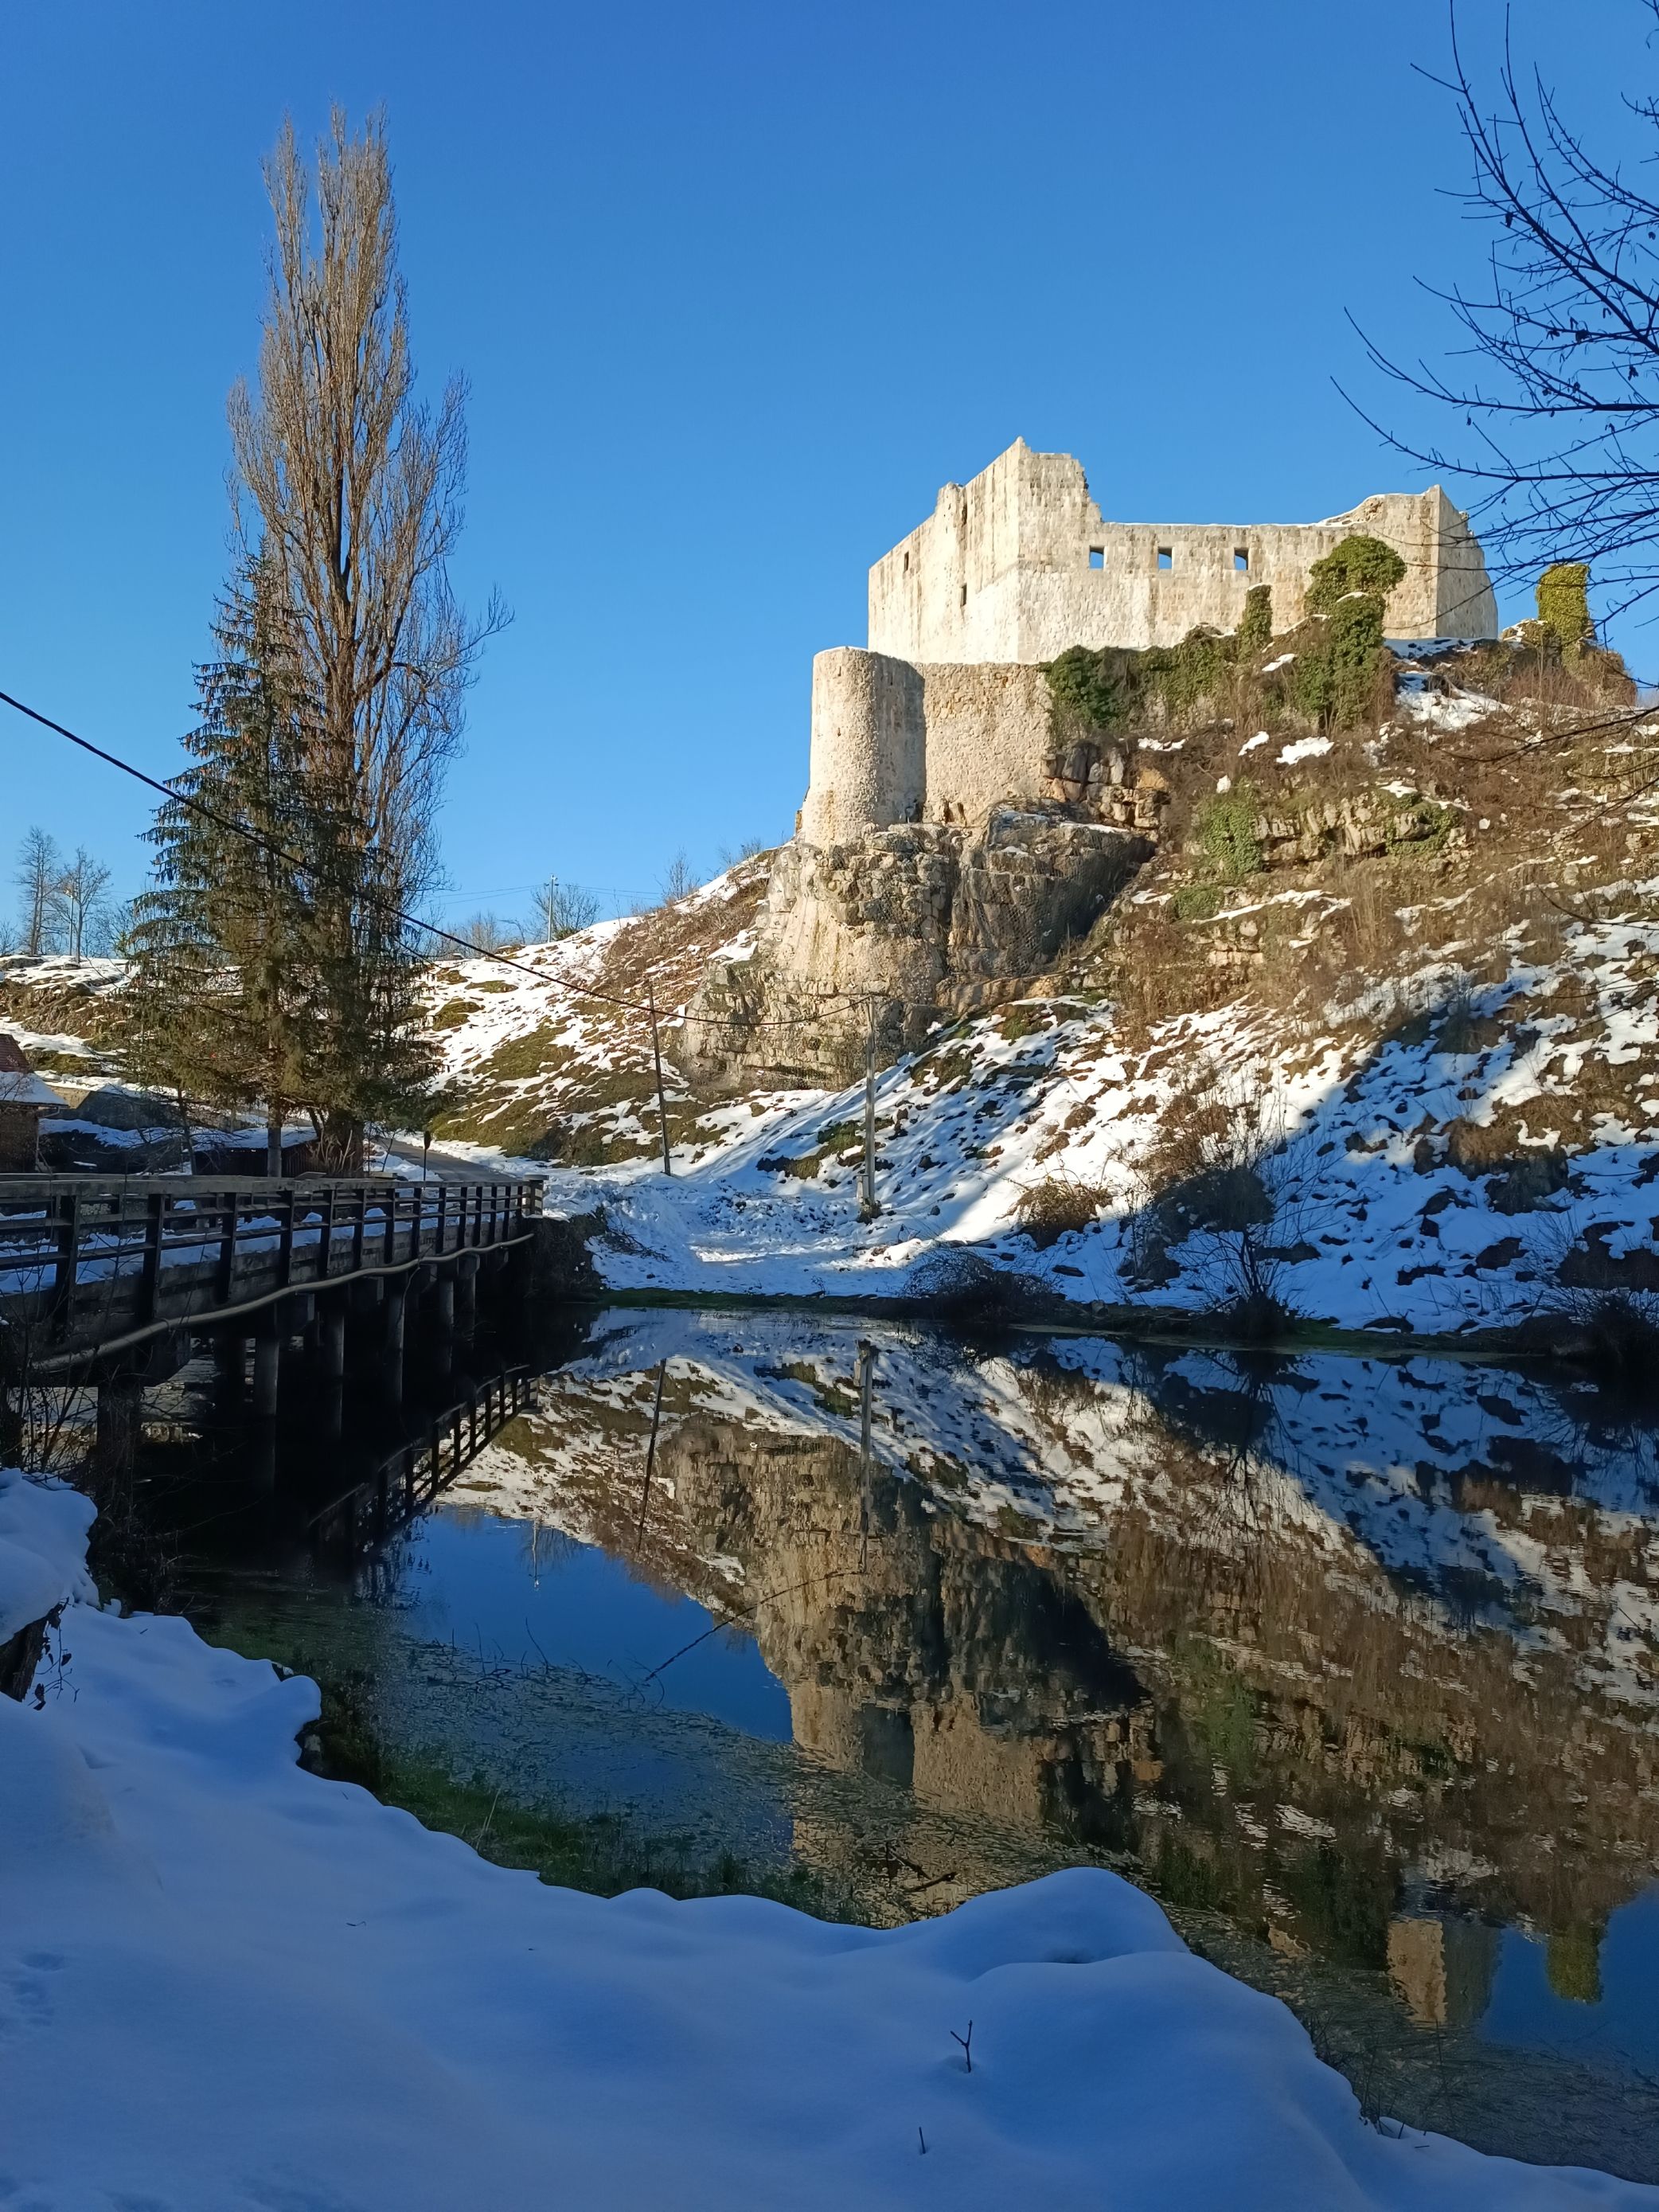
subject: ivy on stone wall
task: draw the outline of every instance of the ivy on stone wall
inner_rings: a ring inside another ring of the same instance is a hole
[[[1091,731],[1109,731],[1124,720],[1138,701],[1139,689],[1135,666],[1138,656],[1128,649],[1110,647],[1094,650],[1079,645],[1065,651],[1044,670],[1053,703],[1063,720],[1079,724]]]
[[[1406,565],[1401,556],[1383,541],[1364,534],[1356,534],[1342,539],[1331,553],[1311,563],[1305,603],[1310,613],[1332,613],[1345,597],[1358,592],[1383,599],[1406,576]]]
[[[1288,697],[1297,709],[1324,728],[1350,728],[1370,718],[1388,656],[1383,641],[1384,601],[1370,592],[1352,592],[1340,600],[1320,628],[1321,635],[1299,647],[1285,673]]]
[[[1267,585],[1249,587],[1246,594],[1243,612],[1237,633],[1240,657],[1253,658],[1264,654],[1271,641],[1273,634],[1272,592]]]
[[[1200,626],[1174,647],[1144,649],[1071,647],[1047,666],[1045,672],[1055,713],[1057,735],[1107,732],[1156,705],[1165,719],[1177,719],[1206,701],[1220,702],[1230,690],[1240,657],[1240,638]]]
[[[1588,604],[1589,563],[1560,562],[1544,570],[1536,586],[1537,617],[1540,626],[1553,639],[1564,658],[1576,659],[1595,634]]]
[[[1226,689],[1239,656],[1238,637],[1201,626],[1193,630],[1176,647],[1148,648],[1139,655],[1139,675],[1145,692],[1161,702],[1171,719],[1178,718],[1204,700],[1217,701]]]

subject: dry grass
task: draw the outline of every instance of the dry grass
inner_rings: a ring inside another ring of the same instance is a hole
[[[1066,1235],[1091,1227],[1109,1202],[1109,1194],[1103,1188],[1066,1176],[1054,1176],[1023,1188],[1016,1203],[1016,1221],[1038,1249],[1045,1249]]]

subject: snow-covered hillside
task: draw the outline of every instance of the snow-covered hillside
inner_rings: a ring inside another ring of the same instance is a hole
[[[1657,879],[1627,885],[1628,912],[1569,926],[1557,960],[1514,960],[1501,982],[1474,987],[1450,956],[1432,957],[1394,992],[1382,1027],[1358,1011],[1314,1036],[1285,1041],[1273,1012],[1244,1003],[1158,1021],[1131,1048],[1115,1009],[1062,999],[1025,1002],[956,1027],[879,1078],[877,1115],[878,1218],[859,1220],[862,1091],[757,1097],[707,1115],[665,1177],[646,1113],[635,1159],[592,1168],[542,1167],[559,1210],[605,1214],[594,1256],[613,1286],[742,1293],[903,1293],[942,1249],[966,1245],[1074,1300],[1207,1309],[1242,1295],[1251,1259],[1295,1311],[1346,1325],[1460,1331],[1515,1321],[1560,1295],[1556,1278],[1648,1291],[1659,1284],[1653,1236],[1659,1144],[1656,1009],[1650,993],[1659,925],[1647,921]],[[592,1016],[573,1007],[562,1024],[540,1016],[574,1054],[592,1034]],[[1169,1156],[1183,1126],[1202,1116],[1201,1128],[1169,1193]],[[1204,1180],[1233,1179],[1206,1216]],[[503,998],[483,1020],[509,1024],[514,1007]]]
[[[994,984],[974,1012],[934,1020],[922,1048],[881,1073],[876,1115],[877,1218],[860,1219],[862,1088],[810,1087],[764,1024],[742,1033],[743,976],[764,965],[769,856],[744,861],[686,898],[505,957],[434,963],[427,1000],[445,1066],[440,1147],[548,1176],[555,1210],[601,1218],[593,1257],[615,1289],[890,1297],[943,1289],[962,1252],[1073,1304],[1214,1314],[1249,1307],[1352,1328],[1453,1334],[1575,1315],[1604,1293],[1659,1294],[1659,822],[1653,758],[1659,723],[1639,708],[1494,696],[1404,664],[1393,719],[1371,730],[1289,741],[1219,724],[1140,740],[1141,778],[1158,793],[1159,847],[1092,931],[1036,975]],[[119,1048],[116,963],[9,963],[0,1011],[51,1068],[109,1065]],[[650,1004],[659,1012],[673,1176],[662,1174]]]
[[[1658,725],[1614,715],[1583,742],[1466,693],[1409,693],[1379,732],[1279,747],[1212,730],[1158,748],[1160,781],[1179,782],[1162,852],[1097,929],[1019,999],[934,1028],[925,1048],[881,1074],[877,1116],[878,1218],[859,1219],[862,1090],[769,1090],[763,1072],[696,1111],[690,1084],[676,1079],[670,1113],[676,1175],[662,1176],[638,1018],[562,995],[557,976],[605,975],[612,989],[684,1008],[699,972],[743,963],[753,947],[752,917],[763,863],[662,915],[605,927],[553,950],[542,994],[475,962],[462,972],[474,998],[452,1037],[450,1068],[465,1090],[526,1052],[525,1086],[614,1079],[629,1094],[604,1145],[572,1126],[536,1147],[559,1209],[605,1215],[595,1259],[617,1288],[889,1296],[939,1284],[938,1258],[962,1246],[1074,1302],[1213,1311],[1264,1296],[1310,1321],[1420,1332],[1467,1332],[1571,1308],[1607,1291],[1659,1291],[1659,872],[1647,760]],[[467,1130],[515,1151],[498,1072],[490,1104]],[[653,933],[672,927],[673,963],[654,950]]]

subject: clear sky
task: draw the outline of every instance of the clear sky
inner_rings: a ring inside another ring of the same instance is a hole
[[[172,771],[226,557],[226,391],[254,366],[268,221],[258,166],[286,109],[313,137],[331,100],[388,112],[417,362],[432,392],[454,368],[471,379],[471,490],[457,581],[475,605],[498,585],[516,620],[489,648],[442,823],[451,913],[519,912],[549,870],[628,902],[651,896],[678,848],[707,872],[722,846],[787,835],[805,785],[811,653],[864,639],[867,564],[1015,437],[1078,453],[1109,516],[1171,521],[1308,520],[1416,480],[1332,389],[1340,374],[1405,418],[1365,372],[1347,310],[1403,353],[1445,348],[1444,317],[1412,282],[1473,274],[1480,241],[1447,193],[1467,175],[1449,101],[1413,70],[1444,63],[1443,0],[616,0],[606,7],[445,0],[58,0],[0,10],[0,684],[162,775]],[[131,892],[144,867],[143,793],[6,714],[0,721],[0,861],[30,821],[103,853]],[[1586,121],[1614,124],[1618,90],[1659,73],[1635,0],[1516,0],[1515,33]],[[1463,0],[1482,50],[1502,20],[1497,0]]]

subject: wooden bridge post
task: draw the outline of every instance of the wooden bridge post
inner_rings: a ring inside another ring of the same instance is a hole
[[[144,1323],[153,1322],[158,1317],[161,1282],[162,1255],[169,1200],[164,1192],[151,1192],[148,1197],[145,1240],[143,1266],[140,1316]]]
[[[279,1308],[268,1308],[260,1314],[254,1344],[252,1412],[256,1421],[275,1421],[278,1409],[279,1383],[283,1334],[278,1317]]]
[[[383,1394],[392,1405],[401,1405],[404,1391],[405,1316],[408,1287],[407,1279],[393,1278],[386,1279],[383,1309],[381,1376]]]
[[[228,1420],[240,1419],[246,1387],[247,1335],[242,1328],[216,1330],[211,1340],[216,1371],[215,1395],[219,1418]]]
[[[315,1326],[319,1431],[325,1441],[337,1442],[343,1434],[346,1322],[345,1298],[342,1294],[319,1300]]]
[[[129,1370],[101,1376],[97,1385],[94,1463],[101,1478],[126,1490],[132,1480],[142,1419],[143,1385],[141,1376]]]
[[[434,1373],[435,1379],[447,1383],[453,1374],[455,1332],[455,1279],[451,1269],[441,1271],[433,1286],[431,1298]]]
[[[80,1193],[77,1188],[58,1201],[59,1222],[53,1301],[59,1334],[67,1334],[70,1324],[75,1291],[77,1285],[80,1244]]]
[[[480,1262],[476,1252],[469,1250],[462,1253],[456,1263],[457,1290],[456,1293],[458,1324],[464,1337],[470,1341],[476,1329],[477,1316],[477,1279]]]

